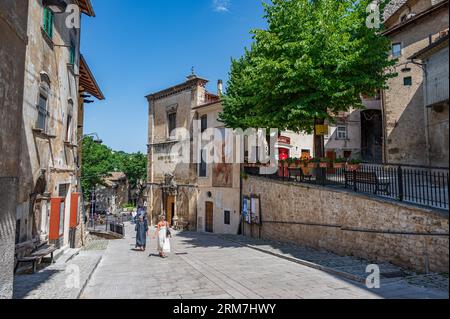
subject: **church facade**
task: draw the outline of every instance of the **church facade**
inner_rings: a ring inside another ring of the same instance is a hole
[[[147,96],[149,108],[148,161],[148,194],[147,207],[149,217],[153,224],[157,223],[159,217],[163,214],[172,226],[177,228],[203,232],[226,233],[237,234],[240,222],[240,164],[227,162],[217,163],[211,163],[205,160],[205,154],[200,151],[208,143],[200,136],[207,131],[225,131],[218,119],[222,106],[220,99],[221,89],[221,82],[219,81],[217,94],[213,94],[207,91],[205,87],[208,81],[192,74],[182,83]]]

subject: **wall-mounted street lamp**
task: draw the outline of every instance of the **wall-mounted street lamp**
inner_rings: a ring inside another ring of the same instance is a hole
[[[43,0],[42,2],[44,7],[46,7],[50,9],[53,13],[58,14],[65,13],[65,12],[67,8],[67,3],[63,0]]]

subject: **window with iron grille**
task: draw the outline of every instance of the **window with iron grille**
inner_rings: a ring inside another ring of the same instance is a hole
[[[406,77],[404,77],[404,86],[412,86],[412,77],[410,76]]]
[[[67,196],[69,187],[71,185],[67,184],[59,184],[59,190],[58,194],[59,194],[58,196],[62,198],[65,198]]]
[[[36,124],[36,128],[46,131],[47,111],[47,99],[44,95],[40,94],[39,98],[38,107],[38,119]]]
[[[169,137],[172,133],[176,128],[176,113],[172,113],[168,114],[168,131]]]
[[[338,126],[337,131],[337,139],[342,140],[346,140],[348,137],[348,130],[346,126]]]

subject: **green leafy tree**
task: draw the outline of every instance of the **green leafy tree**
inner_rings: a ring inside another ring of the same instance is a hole
[[[268,26],[267,30],[252,30],[254,42],[241,58],[232,61],[230,77],[223,103],[225,107],[220,119],[230,128],[275,128],[300,132],[313,133],[316,124],[322,124],[327,120],[331,122],[340,111],[347,111],[351,108],[363,108],[361,94],[372,96],[379,89],[385,88],[387,80],[394,75],[385,71],[395,63],[389,59],[390,41],[380,34],[380,30],[366,27],[367,9],[372,0],[273,0],[271,5],[265,4],[265,9]],[[315,137],[316,156],[324,156],[324,146],[323,137]],[[385,2],[381,6],[381,14]]]
[[[114,166],[112,160],[112,151],[107,146],[96,143],[92,138],[88,137],[82,141],[82,172],[81,183],[85,197],[87,198],[92,189],[99,185],[103,185],[103,179],[108,176],[110,172],[114,171]]]
[[[116,152],[104,145],[96,143],[93,139],[88,137],[83,140],[83,147],[82,176],[81,181],[84,194],[87,198],[92,189],[99,185],[103,185],[105,177],[109,177],[112,172],[121,172],[125,173],[129,181],[131,188],[138,188],[142,192],[145,188],[145,184],[147,173],[147,159],[146,155],[139,152],[131,154],[123,152]],[[143,180],[144,184],[139,183]]]

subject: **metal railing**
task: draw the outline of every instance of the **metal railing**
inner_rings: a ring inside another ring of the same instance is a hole
[[[125,228],[124,223],[128,219],[125,217],[120,217],[104,215],[98,215],[89,221],[89,229],[91,230],[98,231],[102,232],[102,231],[115,233],[120,235],[125,236]]]
[[[344,168],[280,168],[277,174],[271,175],[261,175],[258,167],[245,167],[245,173],[249,175],[257,175],[281,181],[302,183],[341,188],[354,192],[369,194],[375,196],[428,207],[441,209],[445,210],[449,210],[449,172],[448,168],[441,168],[401,165],[361,164],[357,171],[350,171]]]

